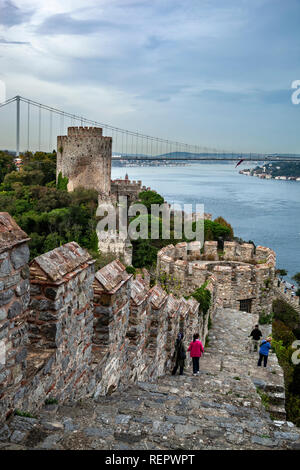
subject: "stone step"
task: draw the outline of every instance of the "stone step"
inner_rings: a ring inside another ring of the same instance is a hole
[[[285,393],[279,392],[266,392],[267,396],[269,397],[270,403],[276,405],[281,405],[283,408],[285,404]]]
[[[264,389],[266,392],[283,393],[285,396],[285,389],[283,385],[278,384],[266,383]]]
[[[268,408],[268,412],[273,419],[286,420],[286,411],[284,407],[280,405],[270,405]]]

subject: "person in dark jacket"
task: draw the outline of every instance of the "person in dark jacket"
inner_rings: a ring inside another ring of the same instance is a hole
[[[259,328],[259,325],[257,324],[250,334],[249,337],[252,337],[252,346],[250,350],[250,352],[258,351],[259,347],[258,349],[260,339],[262,336],[262,334]]]
[[[172,375],[175,375],[178,368],[179,366],[179,375],[183,375],[184,366],[185,362],[186,354],[185,348],[183,342],[183,333],[179,333],[175,344],[175,351],[173,357],[175,360],[175,365],[172,372]]]
[[[259,352],[259,358],[257,366],[261,366],[262,360],[264,361],[264,368],[265,366],[266,368],[268,359],[269,351],[271,348],[271,343],[272,339],[273,338],[269,337],[265,339],[267,340],[263,340],[260,347]]]

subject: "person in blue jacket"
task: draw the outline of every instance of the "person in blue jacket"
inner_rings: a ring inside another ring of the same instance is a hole
[[[269,337],[262,341],[259,351],[259,357],[258,361],[257,366],[261,366],[262,360],[264,361],[264,368],[265,366],[266,368],[268,359],[269,351],[271,348],[271,342],[272,338],[270,337]]]

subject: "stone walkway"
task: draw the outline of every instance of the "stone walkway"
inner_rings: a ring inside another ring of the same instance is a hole
[[[197,378],[190,373],[190,359],[184,376],[164,376],[155,383],[139,383],[131,386],[125,391],[99,398],[97,402],[90,399],[61,406],[47,404],[36,419],[15,416],[0,431],[0,449],[96,449],[119,450],[128,449],[171,450],[224,449],[300,449],[300,429],[284,421],[284,393],[282,372],[274,355],[270,357],[270,370],[256,368],[257,353],[250,354],[247,347],[247,337],[256,321],[253,315],[226,309],[218,311],[209,334],[209,345],[200,361],[201,373]],[[260,388],[263,399],[276,419],[272,419],[264,407],[255,387]]]

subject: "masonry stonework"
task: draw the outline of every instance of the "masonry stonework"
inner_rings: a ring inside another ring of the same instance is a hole
[[[91,127],[68,127],[68,136],[57,136],[57,179],[60,174],[69,179],[68,186],[68,190],[72,191],[76,188],[81,186],[90,189],[94,189],[103,194],[109,195],[111,188],[111,166],[112,144],[112,137],[103,137],[101,128]]]
[[[0,333],[6,354],[0,366],[0,417],[2,421],[16,409],[35,413],[48,399],[57,399],[60,403],[92,396],[97,399],[131,383],[143,380],[154,381],[171,367],[175,338],[180,329],[187,339],[191,339],[192,332],[199,332],[204,341],[203,332],[207,331],[207,320],[203,316],[196,301],[176,298],[157,285],[150,288],[150,275],[145,269],[134,277],[127,273],[124,265],[117,259],[94,274],[94,261],[87,252],[74,242],[69,243],[37,257],[28,265],[29,253],[27,236],[7,213],[0,213]]]
[[[240,244],[236,242],[225,242],[223,252],[219,252],[217,242],[211,241],[206,241],[202,251],[199,242],[180,243],[175,246],[171,245],[165,247],[158,252],[157,273],[158,279],[172,291],[187,294],[191,293],[210,279],[214,286],[215,307],[250,310],[256,313],[270,313],[274,294],[274,285],[276,258],[274,251],[268,248],[259,246],[255,250],[253,244]]]
[[[26,234],[22,231],[8,213],[0,213],[0,360],[0,417],[6,416],[14,407],[18,401],[18,396],[22,399],[23,382],[27,365],[27,349],[26,345],[28,341],[26,313],[30,298],[29,293],[29,271],[28,266],[29,254],[28,243],[29,239]]]
[[[46,400],[55,399],[61,403],[93,396],[98,401],[105,395],[109,395],[117,389],[121,390],[133,383],[143,381],[154,382],[171,369],[175,338],[180,330],[184,335],[186,344],[191,340],[194,333],[198,332],[203,343],[205,343],[209,325],[219,307],[238,302],[239,297],[252,296],[256,311],[268,304],[270,294],[267,285],[273,273],[275,259],[273,251],[260,247],[252,252],[252,247],[224,246],[224,253],[230,251],[238,261],[224,260],[208,261],[200,258],[205,255],[196,241],[189,247],[185,244],[165,247],[158,255],[158,267],[168,273],[181,277],[182,285],[176,285],[175,293],[167,293],[159,282],[150,289],[150,275],[145,269],[134,278],[118,259],[94,273],[94,259],[75,242],[68,243],[36,258],[29,264],[28,237],[7,213],[0,213],[0,335],[5,347],[4,361],[0,365],[0,417],[2,421],[17,409],[33,413],[43,406]],[[205,282],[213,297],[209,311],[204,315],[195,299],[182,297],[183,289],[185,294]],[[209,250],[215,254],[216,244],[209,243]],[[251,255],[253,264],[244,262]]]

